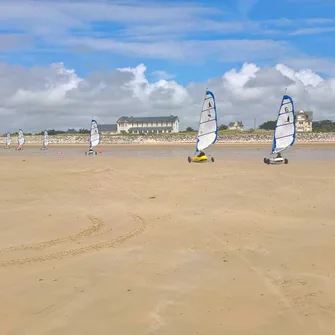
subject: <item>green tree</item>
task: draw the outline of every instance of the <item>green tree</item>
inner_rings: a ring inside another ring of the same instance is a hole
[[[191,127],[187,127],[186,130],[188,132],[192,132],[195,130]]]
[[[259,126],[259,129],[270,130],[274,130],[275,128],[276,121],[267,121],[265,122]]]
[[[86,129],[79,129],[79,133],[82,134],[86,134],[90,133],[90,130]]]
[[[224,130],[228,129],[228,126],[223,124],[221,124],[218,128],[218,130]]]
[[[47,131],[49,135],[56,135],[65,133],[65,131],[58,130],[52,129],[48,129]],[[38,133],[35,134],[37,135],[42,135],[44,134],[44,130]]]
[[[322,121],[317,121],[313,122],[313,131],[318,132],[334,132],[335,130],[335,122],[334,122],[330,120],[320,120]]]

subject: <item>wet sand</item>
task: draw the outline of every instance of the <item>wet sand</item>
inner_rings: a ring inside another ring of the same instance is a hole
[[[188,156],[194,154],[195,148],[195,143],[183,143],[179,144],[171,143],[164,143],[144,144],[107,144],[99,145],[97,151],[101,152],[103,156],[144,158],[151,157],[159,157],[164,158],[177,157],[183,160]],[[265,156],[269,155],[272,143],[217,143],[206,152],[216,157],[224,160],[231,159],[241,159],[244,161],[251,158],[259,159],[262,161]],[[21,157],[22,155],[44,157],[54,157],[58,156],[60,152],[68,157],[82,157],[88,149],[87,144],[77,145],[72,144],[62,145],[51,144],[48,151],[40,151],[41,145],[28,144],[24,146],[24,151],[8,150],[0,151],[0,157],[7,156]],[[333,143],[297,143],[283,154],[289,159],[295,161],[304,160],[312,160],[335,161],[335,142]]]
[[[296,159],[291,155],[288,165],[268,166],[261,162],[269,147],[259,147],[258,155],[218,155],[214,164],[188,164],[183,152],[170,157],[153,155],[144,157],[108,155],[89,157],[66,153],[63,157],[50,148],[48,155],[28,151],[0,154],[0,334],[22,335],[67,334],[120,334],[129,335],[159,334],[163,335],[232,334],[281,335],[333,334],[335,327],[335,205],[335,160],[306,158]],[[162,149],[152,146],[151,151]]]

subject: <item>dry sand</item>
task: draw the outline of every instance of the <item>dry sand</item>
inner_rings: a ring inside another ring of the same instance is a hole
[[[172,335],[205,335],[240,334],[279,335],[334,334],[335,324],[335,178],[335,162],[290,161],[289,165],[267,166],[258,159],[219,159],[213,164],[188,164],[186,158],[148,158],[141,160],[130,157],[31,157],[24,152],[15,156],[0,158],[0,334],[23,335],[67,334],[76,335],[136,335],[149,334]]]

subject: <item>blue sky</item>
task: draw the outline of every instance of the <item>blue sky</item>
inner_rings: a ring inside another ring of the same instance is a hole
[[[129,0],[93,1],[8,1],[0,0],[0,62],[4,62],[26,66],[45,66],[55,62],[63,62],[66,68],[74,68],[80,76],[86,76],[91,72],[108,70],[120,67],[133,67],[143,62],[147,66],[149,79],[153,80],[158,77],[173,79],[184,85],[192,81],[203,82],[210,78],[221,76],[227,70],[247,62],[253,62],[260,66],[272,66],[278,63],[284,63],[297,69],[309,68],[326,76],[335,75],[335,0],[244,0],[154,1],[135,1]]]

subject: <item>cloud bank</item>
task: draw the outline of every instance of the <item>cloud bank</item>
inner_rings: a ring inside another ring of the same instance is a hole
[[[275,118],[286,87],[288,94],[292,96],[297,110],[302,109],[313,110],[316,119],[335,119],[335,78],[323,78],[309,69],[298,71],[283,64],[278,64],[273,67],[260,67],[252,63],[244,63],[241,68],[233,68],[216,78],[212,78],[206,83],[190,83],[185,86],[172,79],[173,75],[168,75],[163,70],[152,74],[153,80],[149,81],[148,71],[144,63],[132,68],[118,68],[108,72],[95,72],[84,78],[80,78],[74,69],[67,69],[62,62],[45,67],[27,67],[9,65],[4,63],[0,65],[0,132],[13,131],[22,128],[27,132],[33,132],[48,128],[60,129],[89,127],[91,117],[95,118],[101,123],[114,123],[120,116],[179,115],[182,129],[188,126],[197,127],[204,91],[206,86],[215,94],[220,123],[226,124],[235,120],[242,120],[247,127],[253,127],[255,117],[258,124]]]

